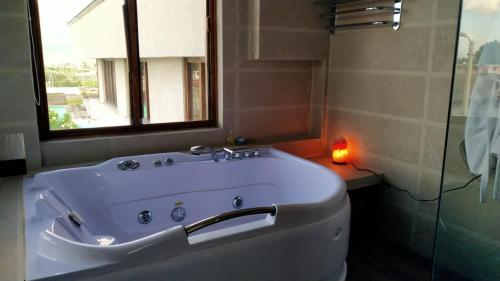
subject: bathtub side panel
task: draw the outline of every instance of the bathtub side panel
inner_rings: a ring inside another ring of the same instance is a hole
[[[89,272],[57,277],[48,280],[71,280],[108,281],[118,280],[122,281],[133,280],[165,281],[206,280],[230,281],[281,280],[308,281],[318,281],[342,272],[347,254],[348,248],[350,213],[350,205],[347,201],[345,206],[334,215],[325,220],[296,228],[275,232],[217,246],[203,249],[175,257],[141,265],[93,277],[97,272]]]

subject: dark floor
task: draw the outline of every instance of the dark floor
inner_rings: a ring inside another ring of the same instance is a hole
[[[433,265],[431,260],[423,257],[384,238],[384,229],[380,230],[378,218],[372,214],[377,214],[379,209],[377,196],[379,187],[374,187],[357,191],[349,192],[352,207],[351,222],[351,229],[349,253],[347,261],[348,272],[347,281],[431,281]],[[439,275],[432,281],[473,281],[454,274],[444,268],[438,267]]]
[[[364,241],[352,241],[347,262],[348,264],[348,281],[431,281],[431,266],[430,261],[424,259],[390,245],[384,245],[380,242],[366,240]]]

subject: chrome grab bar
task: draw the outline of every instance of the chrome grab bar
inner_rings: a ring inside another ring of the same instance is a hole
[[[383,11],[387,11],[400,12],[400,9],[394,7],[382,6],[371,6],[373,7],[369,7],[353,9],[337,11],[336,14],[339,15],[351,14],[355,13],[368,12]]]
[[[321,16],[330,19],[330,25],[327,27],[333,35],[337,29],[344,29],[357,28],[369,26],[369,27],[382,26],[392,26],[393,30],[398,30],[401,24],[402,4],[402,0],[392,0],[393,5],[389,6],[387,4],[388,0],[382,2],[385,4],[375,4],[363,7],[354,6],[348,5],[358,2],[377,2],[374,0],[321,0],[314,3],[326,6],[329,10],[328,14],[324,14]],[[387,16],[392,13],[392,21],[388,20],[380,20],[368,22],[359,22],[347,24],[339,24],[339,21],[347,19],[349,15],[367,16],[376,14],[376,12],[387,12]],[[381,0],[376,0],[381,2]]]
[[[244,209],[223,213],[219,215],[207,218],[194,223],[189,225],[184,228],[187,235],[204,228],[217,223],[235,218],[252,215],[263,214],[270,214],[271,216],[275,216],[277,212],[277,207],[274,205],[270,207],[261,207]]]
[[[348,28],[352,28],[368,26],[374,26],[387,25],[391,25],[395,23],[392,21],[372,21],[370,22],[366,22],[350,24],[341,25],[337,25],[336,28],[339,29]]]

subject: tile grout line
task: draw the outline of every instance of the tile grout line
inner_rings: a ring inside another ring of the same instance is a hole
[[[425,77],[426,82],[425,89],[424,101],[423,114],[423,120],[427,120],[428,114],[428,107],[430,100],[430,91],[431,76],[433,69],[434,53],[434,49],[436,42],[436,28],[437,18],[438,0],[434,0],[432,4],[432,14],[431,23],[430,38],[428,46],[427,69]],[[425,145],[428,131],[425,123],[421,123],[421,131],[419,153],[418,168],[417,179],[417,183],[418,197],[422,194],[423,173],[425,150]],[[417,217],[415,213],[412,220],[412,234],[410,244],[412,245],[416,242],[415,239],[417,228]],[[415,207],[418,208],[418,202],[415,202]]]
[[[340,73],[351,74],[356,73],[356,74],[360,73],[370,75],[383,75],[402,76],[406,76],[415,77],[413,76],[425,77],[430,75],[434,78],[441,78],[448,77],[453,73],[449,72],[437,72],[426,70],[387,70],[367,69],[345,68],[337,68],[330,71],[336,73]]]
[[[418,118],[401,116],[384,113],[369,111],[359,110],[347,108],[332,106],[328,106],[328,110],[329,109],[347,113],[358,114],[373,117],[377,117],[390,120],[402,122],[406,122],[414,124],[422,124],[430,126],[441,127],[445,127],[447,123],[443,122],[430,120],[426,120],[422,118]]]

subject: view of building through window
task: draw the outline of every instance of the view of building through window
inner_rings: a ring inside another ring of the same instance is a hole
[[[148,109],[143,111],[143,123],[161,123],[208,120],[206,114],[207,109],[205,80],[201,80],[201,66],[205,67],[207,47],[206,1],[202,0],[137,0],[137,4],[140,58],[142,62],[147,64],[147,82],[142,73],[142,93],[143,107]],[[193,62],[199,67],[193,76]],[[194,83],[198,85],[196,89],[192,90]]]
[[[129,64],[127,54],[127,38],[123,10],[124,0],[38,0],[39,14],[49,118],[50,130],[59,130],[127,126],[131,124],[131,95],[129,87]],[[207,120],[206,63],[207,38],[206,7],[206,0],[137,0],[141,80],[142,122],[146,124]]]

